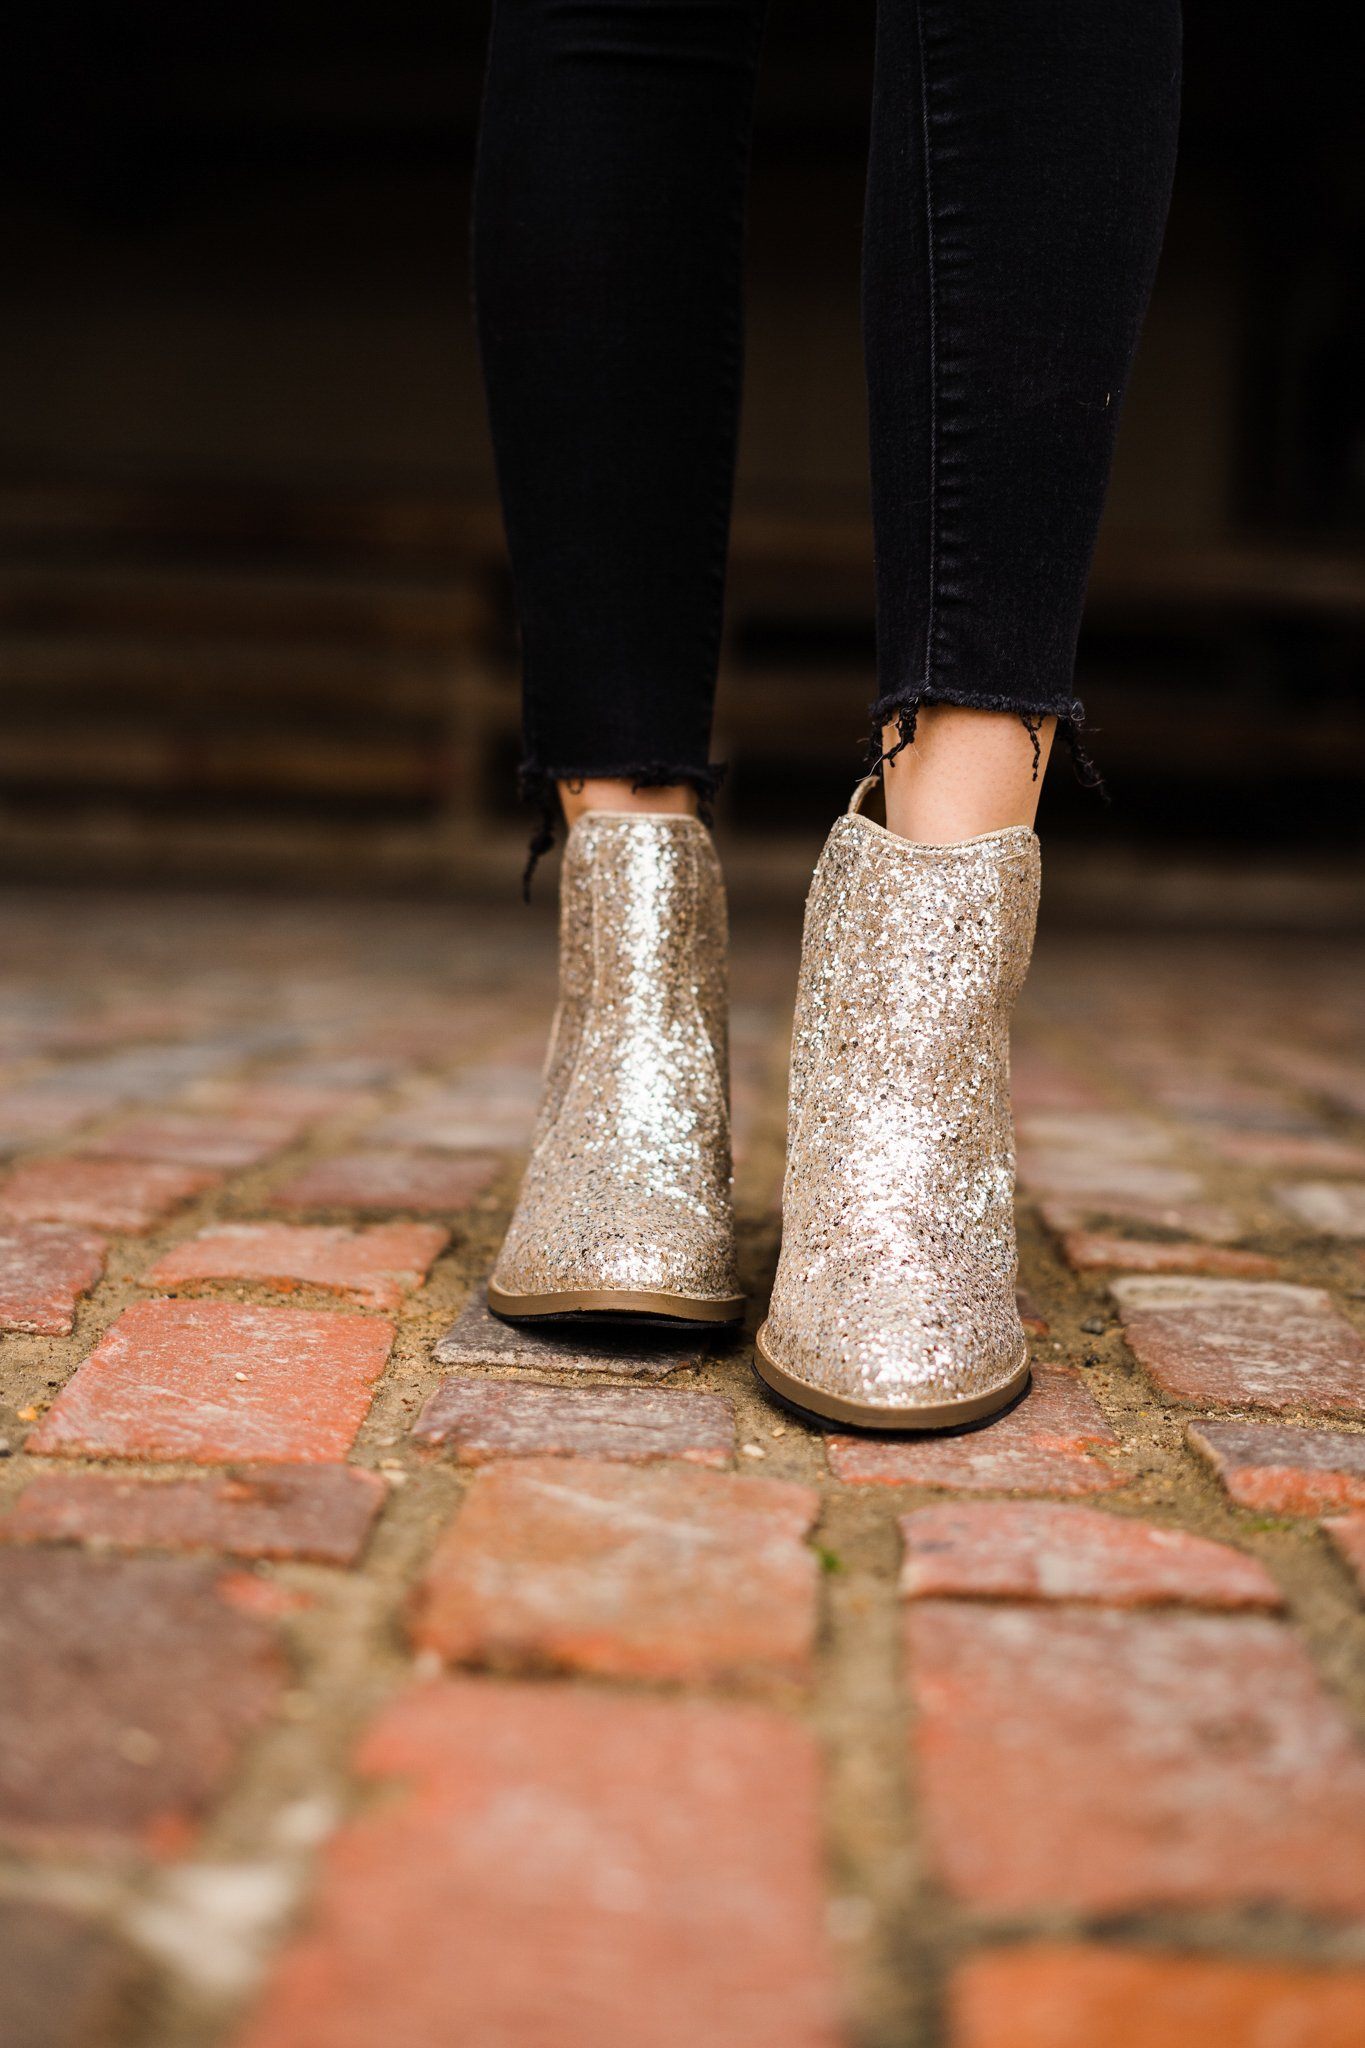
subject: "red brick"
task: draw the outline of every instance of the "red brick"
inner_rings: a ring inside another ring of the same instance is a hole
[[[1050,1943],[1002,1950],[975,1958],[959,1969],[949,1988],[950,2048],[1359,2048],[1365,2037],[1365,1969],[1331,1968]]]
[[[274,1621],[290,1617],[314,1606],[314,1596],[300,1588],[286,1585],[277,1579],[243,1568],[223,1571],[218,1583],[219,1596],[236,1611]]]
[[[87,1542],[122,1550],[210,1551],[250,1559],[298,1559],[343,1566],[356,1562],[385,1500],[386,1486],[378,1474],[344,1465],[295,1467],[279,1465],[244,1466],[226,1476],[163,1479],[127,1474],[48,1472],[36,1477],[9,1512],[0,1517],[0,1542]]]
[[[951,1891],[974,1906],[999,1911],[1114,1913],[1161,1909],[1277,1906],[1326,1915],[1365,1917],[1365,1757],[1340,1711],[1321,1689],[1306,1651],[1285,1627],[1260,1617],[1003,1606],[940,1601],[912,1605],[908,1621],[920,1775],[934,1860]]]
[[[1352,1574],[1361,1590],[1365,1594],[1365,1511],[1325,1521],[1323,1530]]]
[[[0,1187],[0,1216],[16,1220],[44,1220],[94,1226],[141,1235],[176,1210],[219,1183],[217,1173],[154,1162],[64,1157],[36,1159],[18,1165]]]
[[[1199,1070],[1177,1062],[1164,1073],[1155,1073],[1142,1085],[1155,1103],[1195,1125],[1232,1125],[1244,1128],[1287,1133],[1314,1128],[1315,1118],[1298,1107],[1281,1091]]]
[[[343,1209],[441,1214],[463,1210],[484,1193],[503,1168],[503,1160],[478,1154],[451,1159],[436,1153],[365,1150],[333,1156],[314,1163],[274,1193],[270,1200],[278,1207],[318,1210]]]
[[[0,1985],[4,1986],[0,2023],[5,2048],[108,2048],[126,2014],[127,1995],[134,1978],[129,1958],[105,1931],[56,1906],[18,1900],[0,1901]]]
[[[361,1747],[358,1770],[385,1790],[330,1843],[313,1919],[286,1954],[237,2048],[368,2048],[389,2039],[407,2048],[452,2048],[456,2042],[515,2048],[837,2048],[842,2039],[823,1920],[819,1771],[811,1737],[786,1717],[749,1706],[631,1697],[563,1688],[446,1681],[400,1695]]]
[[[377,1143],[461,1151],[492,1151],[525,1146],[530,1135],[541,1090],[539,1072],[521,1067],[497,1065],[468,1071],[454,1087],[428,1095],[384,1119],[372,1132]]]
[[[1019,1113],[1017,1127],[1021,1152],[1031,1151],[1046,1170],[1055,1167],[1062,1176],[1064,1190],[1072,1184],[1071,1175],[1077,1170],[1107,1174],[1111,1168],[1170,1159],[1177,1143],[1172,1132],[1153,1118],[1118,1111],[1080,1112],[1046,1110]]]
[[[139,1302],[124,1310],[27,1440],[30,1451],[43,1453],[218,1462],[253,1460],[323,1463],[345,1458],[361,1425],[393,1339],[393,1324],[388,1319],[208,1301]]]
[[[1228,1072],[1228,1052],[1192,1050],[1181,1042],[1181,1025],[1167,1016],[1159,1023],[1160,1037],[1106,1041],[1104,1055],[1137,1085],[1143,1097],[1191,1118],[1215,1117],[1229,1121],[1293,1115],[1283,1092],[1236,1078]],[[1132,983],[1124,1007],[1132,1005]],[[1241,1058],[1240,1045],[1234,1057]]]
[[[391,1086],[404,1078],[408,1070],[405,1061],[390,1054],[351,1052],[303,1058],[283,1064],[239,1085],[247,1089],[258,1086],[269,1089],[279,1086],[310,1091],[370,1091]],[[464,1020],[475,998],[463,998],[459,1004],[458,1017]],[[452,1012],[447,1008],[447,1029],[451,1028]]]
[[[432,1263],[449,1241],[447,1232],[438,1225],[395,1223],[348,1228],[342,1225],[220,1224],[170,1249],[150,1268],[143,1284],[165,1286],[215,1280],[258,1282],[284,1292],[305,1285],[377,1308],[397,1308],[409,1292],[423,1284]]]
[[[427,1402],[413,1431],[414,1440],[427,1449],[443,1449],[459,1463],[469,1465],[540,1455],[597,1457],[632,1463],[648,1463],[671,1458],[717,1468],[730,1464],[735,1442],[732,1402],[716,1394],[616,1388],[566,1389],[505,1381],[447,1379]]]
[[[1190,1425],[1186,1433],[1191,1446],[1212,1464],[1231,1499],[1239,1506],[1277,1515],[1311,1515],[1365,1504],[1365,1435],[1258,1423],[1212,1420]]]
[[[1243,1234],[1242,1224],[1234,1211],[1223,1205],[1200,1201],[1171,1202],[1111,1199],[1104,1201],[1080,1200],[1070,1197],[1047,1197],[1038,1203],[1039,1213],[1048,1229],[1061,1236],[1090,1227],[1096,1218],[1117,1224],[1154,1228],[1217,1244],[1231,1243]]]
[[[1365,1181],[1355,1182],[1316,1181],[1281,1187],[1275,1191],[1280,1206],[1311,1230],[1326,1235],[1349,1238],[1365,1238]]]
[[[516,990],[506,982],[499,996],[461,993],[457,998],[446,998],[432,1014],[387,1015],[364,1024],[344,1040],[349,1052],[336,1054],[328,1061],[314,1063],[324,1066],[388,1067],[395,1080],[414,1063],[445,1064],[476,1046],[494,1031],[506,1030],[508,999],[516,1000]]]
[[[1260,1563],[1233,1548],[1185,1532],[1079,1506],[1039,1502],[964,1502],[926,1507],[905,1516],[899,1522],[906,1553],[900,1588],[909,1596],[1092,1602],[1117,1608],[1170,1603],[1217,1609],[1275,1609],[1283,1605],[1277,1585]]]
[[[0,1149],[15,1150],[33,1143],[63,1137],[118,1105],[118,1091],[59,1091],[44,1081],[0,1089]]]
[[[1339,1313],[1324,1290],[1278,1283],[1167,1277],[1116,1280],[1111,1290],[1119,1305],[1129,1347],[1156,1384],[1177,1401],[1257,1407],[1278,1412],[1297,1409],[1365,1416],[1365,1343]]]
[[[300,1126],[277,1118],[215,1117],[167,1112],[128,1120],[85,1142],[85,1154],[124,1159],[140,1159],[231,1171],[260,1164],[295,1140]]]
[[[1071,1147],[1023,1148],[1019,1151],[1018,1181],[1032,1194],[1061,1197],[1083,1203],[1095,1212],[1124,1213],[1127,1204],[1135,1202],[1144,1210],[1163,1210],[1174,1204],[1200,1200],[1204,1189],[1198,1176],[1189,1170],[1147,1160],[1112,1156]]]
[[[1080,1271],[1115,1269],[1136,1273],[1204,1274],[1232,1278],[1274,1278],[1280,1273],[1279,1261],[1261,1254],[1212,1245],[1189,1239],[1174,1240],[1137,1239],[1078,1230],[1067,1234],[1063,1242],[1063,1251],[1071,1267]]]
[[[1012,1050],[1011,1081],[1013,1100],[1019,1112],[1103,1110],[1106,1105],[1106,1097],[1069,1066],[1038,1049],[1025,1044],[1016,1043]]]
[[[483,1287],[472,1293],[463,1310],[434,1347],[435,1362],[455,1366],[488,1365],[544,1370],[613,1373],[639,1378],[658,1378],[699,1362],[700,1340],[681,1344],[674,1332],[651,1336],[641,1331],[597,1329],[589,1333],[572,1329],[538,1331],[504,1322],[489,1314]]]
[[[1023,1326],[1028,1333],[1038,1336],[1047,1336],[1050,1331],[1050,1325],[1040,1306],[1026,1290],[1019,1290],[1016,1295],[1016,1303]]]
[[[74,1328],[75,1301],[97,1284],[103,1270],[106,1247],[104,1239],[92,1232],[62,1224],[37,1222],[0,1226],[0,1330],[43,1335],[66,1335]]]
[[[806,1679],[810,1674],[816,1612],[817,1559],[802,1539],[814,1522],[819,1500],[812,1490],[785,1482],[663,1466],[642,1470],[604,1462],[539,1459],[484,1469],[475,1476],[461,1511],[438,1547],[416,1602],[414,1632],[418,1644],[438,1650],[448,1661],[509,1671],[574,1670],[643,1678],[704,1680]]]
[[[1107,1491],[1125,1484],[1125,1476],[1094,1453],[1117,1445],[1118,1440],[1076,1373],[1049,1367],[1038,1367],[1024,1400],[983,1428],[957,1434],[914,1437],[830,1436],[826,1452],[834,1475],[845,1482],[932,1486],[970,1491],[1083,1494]]]
[[[206,1085],[195,1093],[195,1101],[217,1115],[282,1122],[298,1133],[329,1119],[357,1114],[373,1106],[376,1098],[372,1088],[349,1085],[314,1085],[266,1075],[256,1079]]]
[[[1365,1116],[1365,1077],[1358,1060],[1341,1058],[1299,1047],[1281,1046],[1262,1049],[1259,1056],[1262,1067],[1301,1091],[1316,1095],[1349,1115]]]
[[[1218,1129],[1201,1134],[1201,1141],[1229,1163],[1267,1170],[1365,1173],[1365,1147],[1321,1133],[1307,1132]]]
[[[220,1791],[245,1741],[273,1712],[285,1676],[272,1629],[237,1612],[218,1595],[214,1568],[178,1559],[95,1560],[68,1552],[0,1551],[0,1837],[20,1846],[77,1850],[132,1846],[172,1854],[187,1847],[196,1823]]]

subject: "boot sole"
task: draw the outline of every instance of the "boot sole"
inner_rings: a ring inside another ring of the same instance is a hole
[[[577,1290],[538,1295],[510,1295],[490,1284],[487,1289],[488,1309],[504,1319],[517,1322],[543,1322],[581,1319],[665,1323],[724,1325],[741,1321],[746,1307],[745,1296],[714,1299],[695,1298],[663,1292],[630,1292],[618,1290]]]
[[[956,1427],[995,1415],[1016,1400],[1028,1385],[1031,1370],[1026,1346],[1020,1365],[1005,1384],[986,1393],[957,1400],[897,1410],[854,1401],[813,1386],[786,1372],[772,1357],[764,1343],[766,1323],[757,1330],[755,1368],[762,1381],[786,1403],[821,1420],[838,1422],[865,1429],[906,1434]]]

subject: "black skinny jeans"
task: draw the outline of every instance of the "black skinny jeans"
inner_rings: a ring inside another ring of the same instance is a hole
[[[527,783],[591,775],[715,786],[709,751],[741,384],[743,231],[751,114],[766,0],[495,0],[475,194],[475,281],[482,357],[523,640]],[[910,736],[918,704],[942,701],[1079,723],[1072,673],[1082,605],[1120,407],[1161,241],[1173,164],[1179,91],[1179,0],[880,0],[864,237],[863,307],[875,531],[879,692],[872,719]]]

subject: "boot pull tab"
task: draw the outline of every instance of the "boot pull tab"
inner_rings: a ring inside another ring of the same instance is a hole
[[[881,775],[879,770],[874,770],[862,779],[857,785],[849,802],[847,815],[857,815],[863,813],[867,800],[881,785]]]

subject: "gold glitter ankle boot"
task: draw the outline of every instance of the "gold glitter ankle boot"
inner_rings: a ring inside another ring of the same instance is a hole
[[[724,1324],[744,1312],[735,1272],[728,1095],[726,908],[718,861],[706,827],[689,817],[588,812],[569,833],[561,879],[560,994],[530,1162],[488,1290],[489,1308],[510,1319],[616,1314]]]
[[[767,1320],[758,1334],[758,1371],[773,1389],[802,1408],[841,1422],[900,1431],[949,1426],[991,1414],[1015,1398],[1028,1380],[1026,1341],[1015,1300],[1014,1157],[1009,1091],[1009,1017],[1030,958],[1039,886],[1039,841],[1022,826],[944,846],[910,843],[860,814],[869,780],[829,835],[808,900],[791,1069],[782,1248]]]

